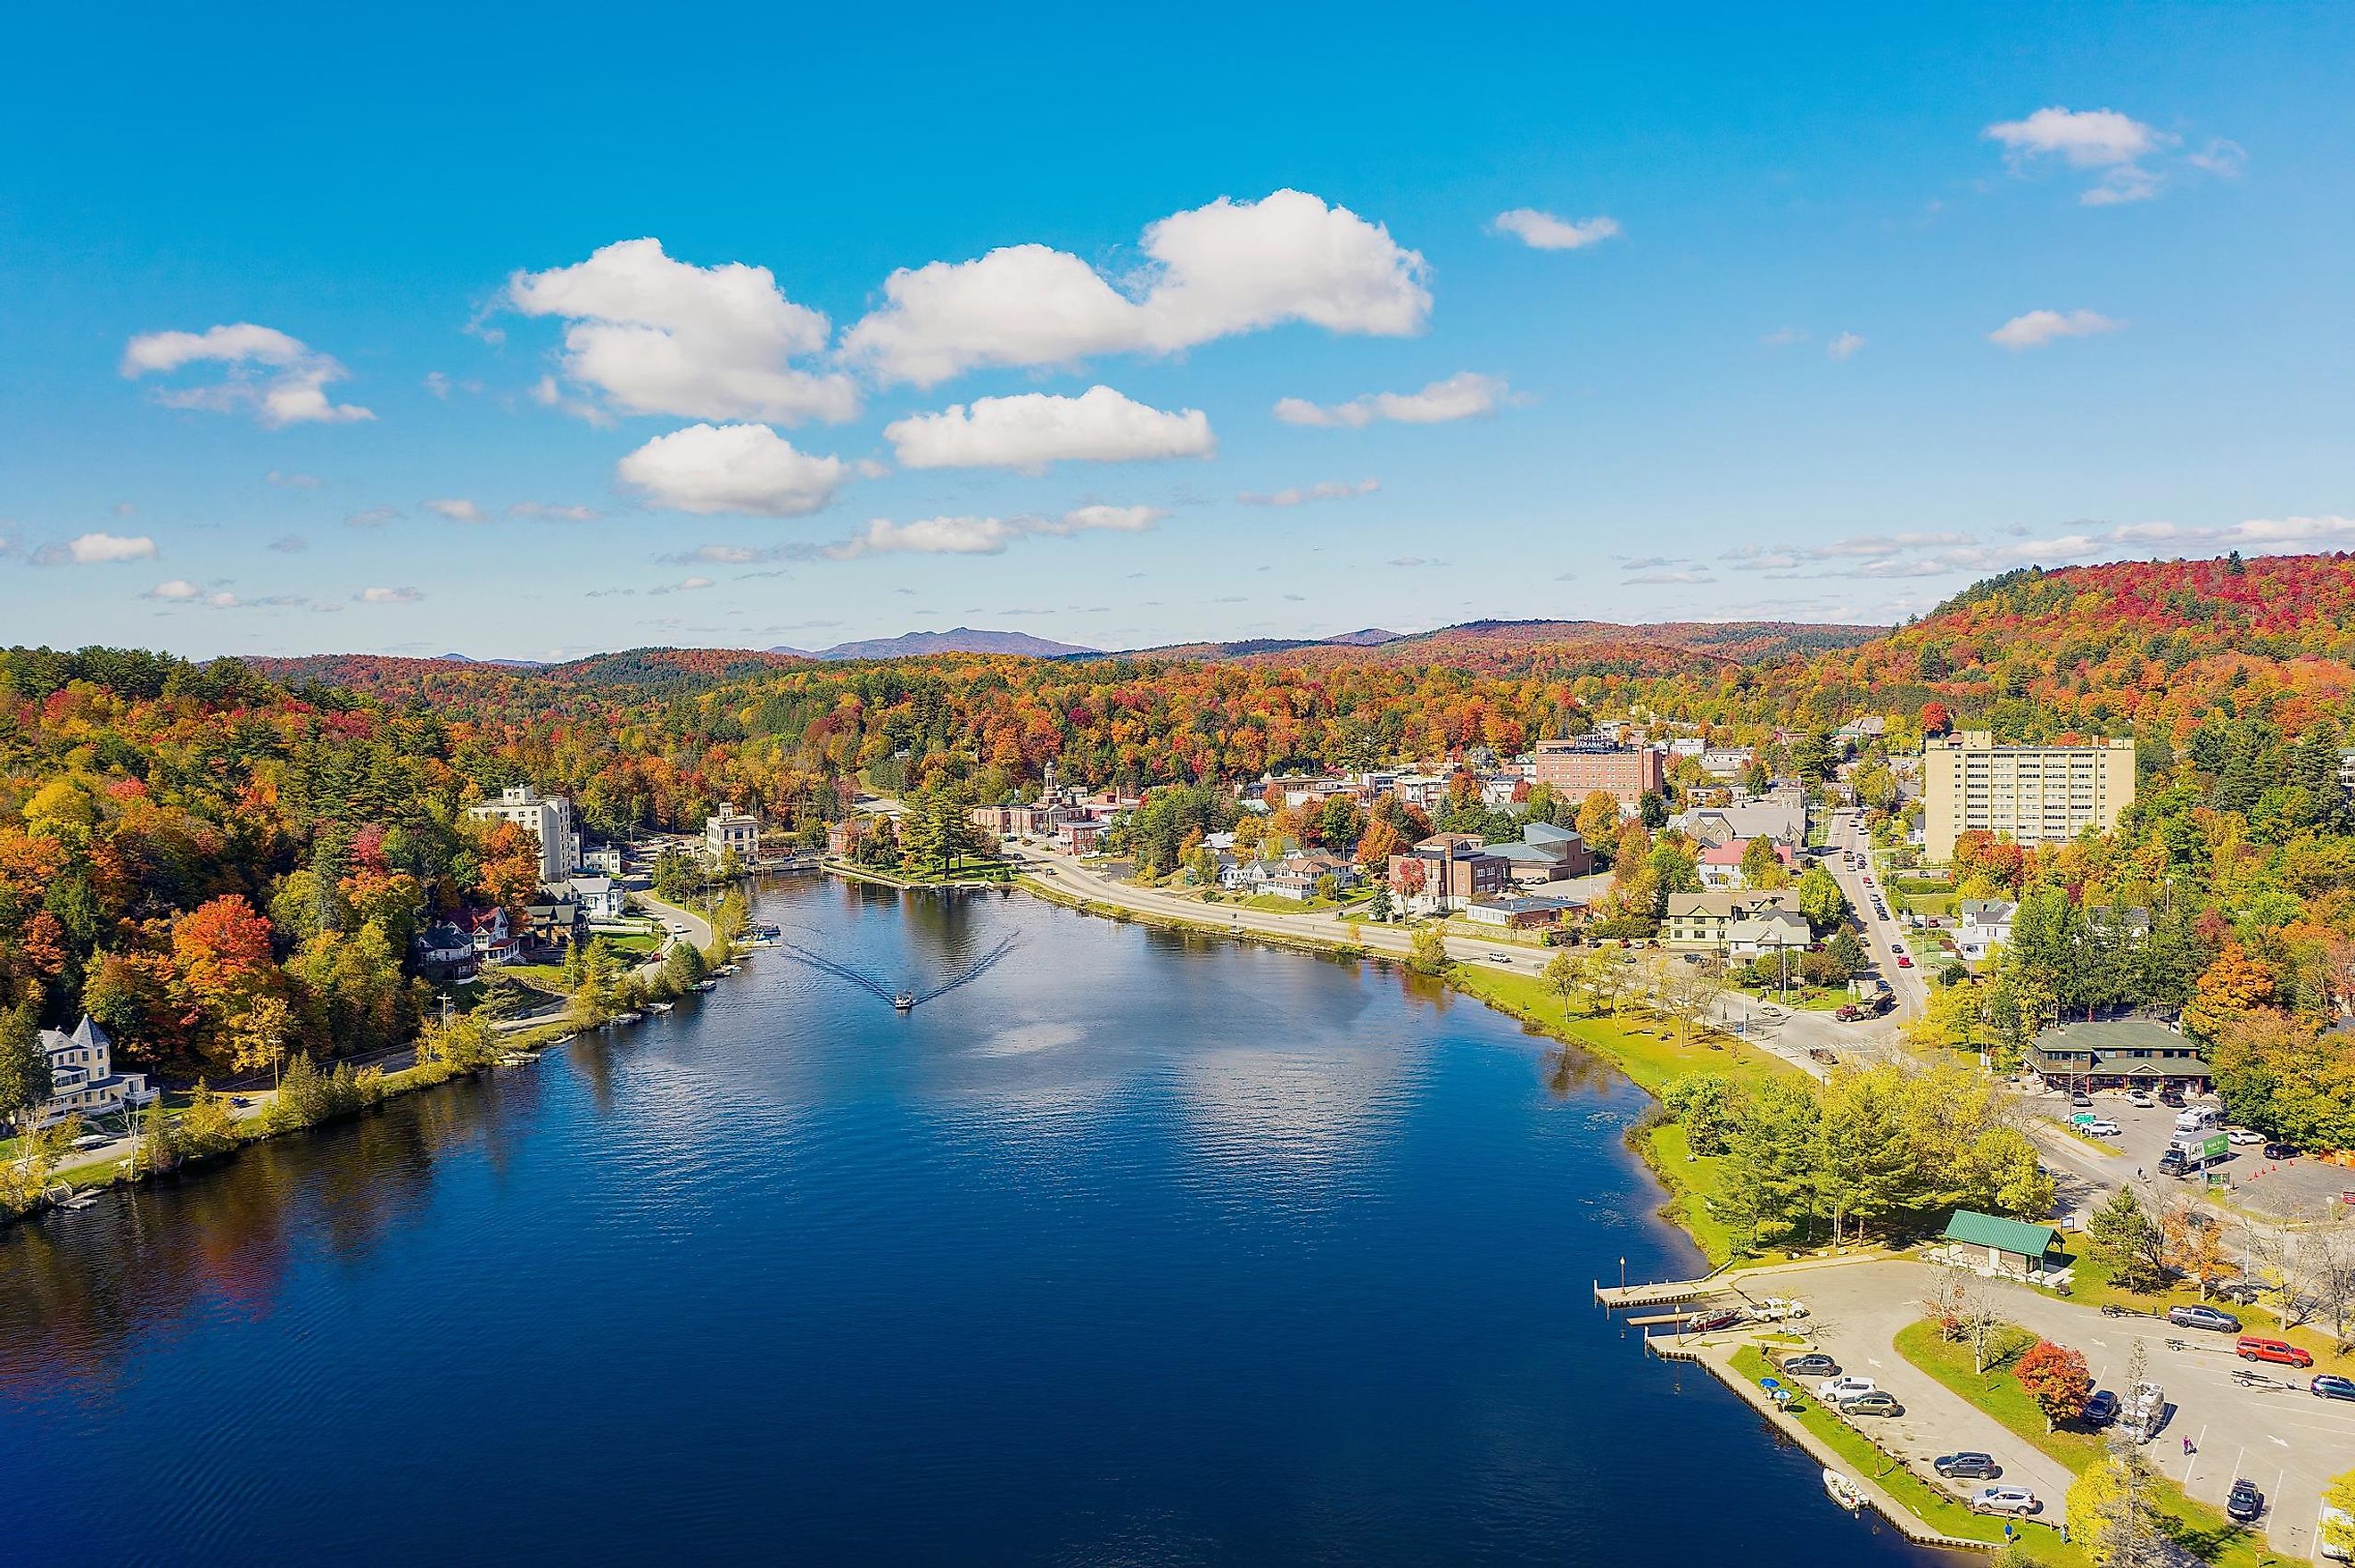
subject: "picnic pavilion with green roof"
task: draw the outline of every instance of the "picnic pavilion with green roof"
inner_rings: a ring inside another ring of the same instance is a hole
[[[1949,1260],[1987,1275],[2005,1275],[2041,1284],[2072,1265],[2061,1250],[2060,1232],[2051,1225],[2003,1218],[1959,1209],[1954,1212],[1943,1234]]]

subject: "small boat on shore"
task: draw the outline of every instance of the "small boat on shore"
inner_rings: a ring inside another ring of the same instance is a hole
[[[647,1004],[647,1009],[657,1014],[666,1013],[672,1010],[675,1004],[668,1001],[654,1001]]]
[[[709,993],[717,989],[718,981],[711,979],[705,979],[696,983],[693,988],[699,993]]]
[[[1855,1512],[1861,1507],[1864,1499],[1861,1493],[1853,1481],[1836,1470],[1828,1467],[1823,1470],[1823,1483],[1828,1495],[1839,1506],[1850,1512]]]
[[[614,1015],[610,1021],[617,1025],[626,1025],[634,1024],[643,1020],[645,1015],[641,1011],[630,1010]]]

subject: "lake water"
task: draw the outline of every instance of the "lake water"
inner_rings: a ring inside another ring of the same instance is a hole
[[[1650,1216],[1659,1193],[1620,1145],[1641,1095],[1488,1011],[1397,973],[1087,919],[1012,895],[906,896],[802,880],[765,890],[761,917],[893,983],[946,976],[1008,934],[1021,945],[982,978],[904,1017],[841,980],[764,950],[715,995],[488,1081],[407,1097],[357,1123],[254,1149],[225,1169],[0,1233],[0,1558],[36,1564],[736,1561],[879,1563],[1872,1563],[1924,1561],[1886,1528],[1832,1510],[1813,1466],[1702,1372],[1652,1361],[1590,1302],[1593,1278],[1666,1276],[1694,1265],[1689,1244]]]

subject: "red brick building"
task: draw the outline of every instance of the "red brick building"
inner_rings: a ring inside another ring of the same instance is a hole
[[[1612,795],[1626,809],[1634,809],[1645,794],[1662,792],[1665,780],[1665,758],[1648,748],[1625,748],[1590,737],[1571,740],[1540,741],[1535,749],[1535,781],[1551,786],[1557,795],[1573,803],[1598,790]]]

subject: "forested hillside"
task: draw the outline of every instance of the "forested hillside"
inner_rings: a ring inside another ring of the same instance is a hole
[[[1849,627],[1642,628],[1667,642],[1603,656],[1617,629],[1590,623],[1484,624],[1417,638],[1247,656],[1051,660],[973,655],[839,663],[727,650],[634,650],[543,668],[360,656],[197,666],[142,653],[16,651],[0,657],[0,1006],[57,1024],[87,1005],[140,1059],[234,1060],[259,999],[283,1001],[298,1037],[324,1052],[400,1034],[413,1020],[401,963],[410,931],[432,912],[528,896],[527,854],[509,837],[467,825],[464,805],[512,782],[570,795],[592,835],[692,827],[725,799],[813,840],[858,786],[992,801],[1031,792],[1048,765],[1082,786],[1233,785],[1265,773],[1504,755],[1633,710],[1707,725],[1713,740],[1761,743],[1780,765],[1821,776],[1829,753],[1813,736],[1865,711],[1891,714],[1891,755],[1914,745],[1922,724],[1984,724],[2014,740],[2128,733],[2137,741],[2142,796],[2115,836],[2035,853],[1973,841],[1958,859],[1964,891],[2023,898],[2023,934],[1998,980],[1945,998],[1934,1027],[1957,1041],[2013,1040],[2055,1012],[2118,1005],[2185,1006],[2224,1062],[2355,1060],[2318,1032],[2355,1000],[2355,826],[2336,773],[2355,683],[2355,558],[2337,556],[2023,571],[1979,584],[1922,620],[1859,643]],[[1674,877],[1627,875],[1614,915],[1638,924]],[[1596,845],[1629,868],[1654,864],[1650,840]],[[1889,770],[1867,755],[1867,799],[1889,799]]]

